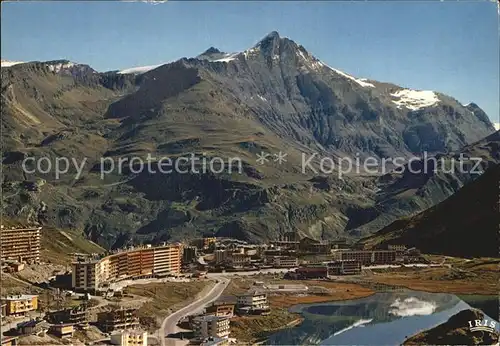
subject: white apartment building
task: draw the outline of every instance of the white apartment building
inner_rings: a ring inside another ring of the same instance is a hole
[[[297,257],[287,256],[275,256],[273,259],[273,265],[274,267],[283,268],[291,268],[298,267],[298,259]]]
[[[220,249],[215,251],[215,255],[216,263],[219,264],[223,263],[226,261],[228,252],[227,251],[223,249]]]
[[[193,321],[193,329],[196,337],[201,338],[207,338],[211,337],[222,338],[227,338],[230,333],[230,322],[228,318],[224,317],[209,315],[205,315],[196,317]]]
[[[268,306],[267,295],[264,293],[254,292],[250,292],[245,294],[244,294],[237,297],[237,306],[242,307],[250,307],[253,309],[266,309],[270,306]]]

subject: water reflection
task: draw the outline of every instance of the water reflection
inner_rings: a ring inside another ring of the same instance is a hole
[[[306,305],[297,305],[290,310],[301,313],[305,321],[299,326],[281,331],[271,336],[267,344],[281,345],[306,344],[339,345],[393,345],[400,344],[406,338],[424,329],[430,328],[445,321],[450,317],[462,310],[470,308],[470,306],[454,295],[448,294],[408,291],[380,293],[362,299],[340,302]]]

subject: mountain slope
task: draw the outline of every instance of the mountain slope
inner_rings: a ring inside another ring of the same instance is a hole
[[[181,60],[160,66],[130,71],[99,73],[87,66],[64,61],[24,63],[2,69],[3,165],[4,210],[6,214],[57,227],[81,229],[94,241],[107,247],[119,247],[131,242],[170,240],[204,234],[228,235],[252,241],[278,237],[282,233],[292,231],[315,238],[358,236],[373,229],[373,224],[357,233],[359,228],[373,219],[358,216],[386,201],[377,190],[385,187],[377,174],[345,174],[340,180],[337,167],[327,173],[319,171],[320,158],[361,157],[372,156],[377,159],[394,156],[408,158],[425,150],[432,154],[456,150],[493,132],[492,124],[479,108],[465,107],[452,98],[436,92],[409,90],[392,84],[355,78],[324,64],[296,43],[273,32],[251,48],[241,53],[223,53],[212,47],[197,58]],[[163,156],[176,160],[192,153],[205,158],[242,159],[242,173],[229,172],[226,166],[221,172],[150,173],[129,161],[134,157],[157,164]],[[73,163],[65,174],[26,172],[21,165],[25,157],[49,157],[53,163],[61,155],[83,166],[80,173]],[[403,203],[394,215],[385,211],[376,225],[386,225],[397,217],[418,211],[435,200],[423,195],[421,204]],[[303,155],[314,155],[311,169],[302,169]],[[262,151],[271,155],[263,166],[255,161]],[[461,184],[452,184],[441,195],[447,197],[459,188]],[[278,163],[274,155],[286,153],[286,162]]]
[[[500,174],[500,165],[496,164],[490,167],[481,177],[465,186],[449,198],[435,206],[413,217],[396,221],[368,238],[362,239],[361,243],[368,247],[379,246],[390,244],[405,244],[409,246],[414,246],[426,253],[433,253],[461,257],[498,257],[498,226],[500,222],[499,214],[498,185],[498,178]]]

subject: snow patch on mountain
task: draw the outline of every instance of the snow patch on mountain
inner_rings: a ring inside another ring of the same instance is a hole
[[[130,68],[119,71],[118,74],[142,74],[159,67],[163,65],[164,64],[160,64],[156,65],[142,66]]]
[[[244,51],[243,54],[246,60],[253,57],[259,55],[260,51],[260,48],[258,47],[254,47]]]
[[[390,94],[393,98],[397,99],[391,101],[398,106],[399,109],[403,107],[412,110],[416,110],[434,105],[440,101],[435,92],[432,91],[420,90],[403,89]]]
[[[365,87],[375,88],[375,85],[371,84],[373,83],[366,82],[366,79],[358,79],[341,71],[328,66],[326,67],[328,67],[338,74],[342,75],[342,76],[355,82],[360,85],[360,86]]]
[[[237,57],[240,53],[225,53],[223,56],[223,57],[213,60],[211,60],[209,61],[216,62],[228,62],[236,59]]]
[[[267,102],[268,100],[264,97],[259,94],[258,96],[262,101]]]
[[[20,61],[15,61],[1,60],[0,63],[1,63],[1,67],[8,67],[20,64],[21,64],[25,63]]]
[[[70,68],[76,65],[74,64],[76,63],[68,62],[59,62],[61,63],[52,64],[48,64],[48,67],[50,71],[57,73],[64,69]]]
[[[359,79],[345,73],[337,69],[331,67],[314,57],[305,53],[299,49],[297,52],[297,56],[301,59],[310,67],[314,70],[318,70],[324,67],[326,67],[345,78],[346,78],[354,82],[363,87],[369,87],[373,88],[376,86],[371,83],[367,82],[366,83],[366,79]]]

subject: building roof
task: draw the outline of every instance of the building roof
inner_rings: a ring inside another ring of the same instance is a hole
[[[9,301],[25,300],[32,299],[36,297],[38,297],[38,295],[26,295],[25,294],[21,295],[9,296],[1,298],[2,300]]]
[[[252,289],[254,290],[250,290],[243,294],[238,295],[241,297],[250,296],[266,295],[267,294],[262,291],[257,289]]]
[[[58,324],[54,324],[50,326],[53,328],[62,327],[71,327],[69,326],[73,327],[75,325],[72,323],[62,323]]]
[[[201,342],[200,346],[210,346],[217,345],[224,341],[226,339],[218,338],[211,337],[206,339]]]
[[[43,322],[43,320],[28,320],[30,321],[26,321],[18,323],[16,327],[19,328],[28,327],[32,327],[37,325]]]
[[[202,316],[198,316],[193,320],[198,321],[209,321],[222,320],[226,320],[227,318],[222,316],[206,315],[200,315]]]

